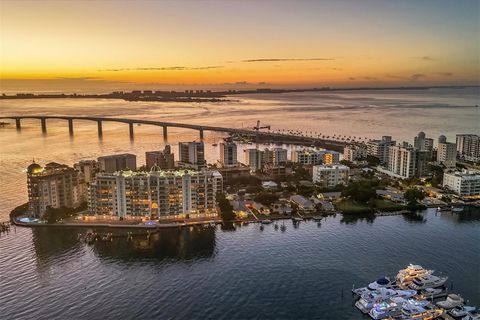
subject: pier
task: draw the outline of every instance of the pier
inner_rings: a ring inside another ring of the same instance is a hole
[[[168,127],[178,128],[189,129],[197,131],[200,139],[203,139],[205,131],[220,132],[230,134],[237,134],[246,135],[259,138],[263,141],[273,141],[287,143],[295,143],[307,145],[315,145],[321,147],[340,150],[349,142],[337,139],[330,139],[330,137],[320,137],[312,135],[306,135],[300,132],[296,133],[289,132],[259,131],[252,127],[251,129],[231,128],[216,126],[180,123],[150,120],[122,118],[99,117],[77,116],[38,115],[14,115],[10,116],[1,116],[0,120],[15,120],[16,130],[21,131],[22,127],[22,120],[31,119],[39,120],[41,125],[41,131],[44,136],[47,132],[47,120],[67,120],[70,137],[74,135],[74,121],[91,121],[97,123],[98,138],[103,138],[103,123],[108,122],[124,123],[128,125],[130,139],[134,140],[134,125],[149,125],[162,127],[165,141],[168,135]]]

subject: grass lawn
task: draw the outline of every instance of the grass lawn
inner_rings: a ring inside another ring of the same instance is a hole
[[[368,214],[373,212],[368,205],[357,203],[349,199],[345,199],[335,204],[336,209],[341,211],[346,214]],[[374,210],[383,211],[396,211],[405,209],[405,205],[398,204],[387,200],[375,199],[375,206]]]
[[[341,211],[346,214],[362,214],[371,213],[371,209],[366,205],[360,204],[355,202],[350,199],[345,199],[335,204],[336,209]]]
[[[397,211],[402,210],[406,208],[406,206],[398,203],[395,203],[391,201],[379,199],[376,199],[375,206],[377,210],[382,211]]]

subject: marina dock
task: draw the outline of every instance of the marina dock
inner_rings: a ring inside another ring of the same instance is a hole
[[[463,297],[449,290],[447,285],[448,277],[440,275],[433,275],[434,271],[417,265],[409,265],[405,269],[401,269],[395,277],[384,277],[370,283],[366,287],[356,288],[353,285],[352,292],[356,300],[355,307],[360,311],[375,320],[386,319],[410,319],[429,320],[436,319],[453,320],[462,318],[475,310],[475,307],[464,305],[469,301]],[[462,317],[457,313],[451,313],[453,309],[463,312]]]

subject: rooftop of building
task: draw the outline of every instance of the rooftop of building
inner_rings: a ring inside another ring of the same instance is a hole
[[[449,175],[459,177],[466,179],[480,179],[480,172],[478,171],[466,170],[462,170],[464,171],[446,172],[445,175]]]
[[[222,176],[217,170],[211,170],[207,169],[199,171],[186,169],[181,169],[179,170],[162,170],[140,171],[135,171],[127,170],[119,171],[111,173],[99,173],[98,176],[107,177],[109,176],[114,177],[118,176],[129,177],[146,177],[150,176],[161,177],[182,177],[187,175],[194,176],[204,174],[208,174],[210,173],[215,176]]]
[[[300,195],[293,195],[289,198],[293,201],[303,207],[310,207],[314,205],[314,203],[310,200]]]
[[[75,171],[77,171],[75,169],[64,164],[60,164],[55,162],[50,162],[45,165],[45,167],[43,167],[38,164],[34,162],[28,166],[27,169],[27,174],[34,176],[52,176],[62,174],[66,172]]]
[[[317,169],[324,170],[348,170],[350,169],[348,166],[340,164],[333,164],[331,165],[317,165],[313,166],[313,168],[319,170]]]
[[[135,154],[127,153],[121,153],[123,154],[118,154],[103,156],[97,158],[98,160],[112,158],[128,156],[131,156],[136,157],[136,155]]]

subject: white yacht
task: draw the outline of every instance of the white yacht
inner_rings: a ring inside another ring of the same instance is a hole
[[[399,271],[396,277],[397,284],[402,285],[406,285],[410,284],[413,280],[415,278],[426,275],[429,275],[433,273],[433,270],[428,270],[419,265],[415,265],[411,264],[410,265],[406,267],[406,268]]]
[[[456,206],[458,207],[452,207],[452,212],[457,213],[461,212],[465,209],[461,206]]]
[[[480,313],[477,311],[471,311],[473,312],[468,312],[468,313],[464,318],[463,316],[462,320],[480,320]]]
[[[429,320],[436,319],[444,314],[444,310],[442,309],[434,309],[420,308],[418,313],[412,313],[411,315],[402,317],[401,319],[412,320]]]
[[[425,288],[427,289],[420,290],[419,293],[419,297],[422,299],[433,299],[441,297],[448,295],[447,294],[444,288]]]
[[[397,295],[397,293],[395,290],[383,288],[363,294],[359,300],[354,305],[364,314],[368,313],[375,303],[382,301],[388,300],[388,299]]]
[[[405,299],[408,299],[413,297],[418,294],[416,290],[395,290],[397,294],[396,295],[397,297],[401,297]]]
[[[401,315],[402,311],[402,306],[406,299],[399,297],[394,297],[386,301],[384,301],[379,303],[375,303],[371,310],[368,313],[371,318],[375,320],[380,319],[385,319],[391,317],[397,317]]]
[[[441,286],[445,284],[445,283],[448,279],[448,277],[436,276],[429,274],[414,278],[412,282],[409,286],[410,289],[416,290],[420,290],[428,288],[436,288]]]
[[[375,303],[382,302],[394,297],[397,298],[407,299],[411,298],[418,293],[414,290],[395,290],[383,288],[371,292],[367,294],[362,295],[361,299],[357,301],[356,306],[359,309],[364,313],[368,313]]]
[[[393,284],[388,277],[383,277],[369,284],[368,286],[364,287],[356,288],[352,289],[352,292],[357,295],[360,296],[364,295],[381,288],[392,288]]]
[[[440,307],[448,310],[453,308],[463,306],[464,299],[459,295],[455,294],[449,294],[445,300],[437,302],[436,305]]]
[[[429,302],[425,300],[421,300],[409,299],[403,303],[402,308],[402,313],[405,317],[409,318],[414,317],[414,316],[425,312],[426,311],[425,307],[429,304]]]
[[[457,318],[463,317],[468,315],[468,314],[476,311],[476,307],[472,306],[465,306],[461,307],[456,307],[448,311],[449,314],[454,317]]]
[[[387,288],[392,286],[392,284],[391,280],[387,277],[382,277],[384,278],[380,278],[373,282],[368,285],[368,289],[373,290],[377,290],[380,288]]]

